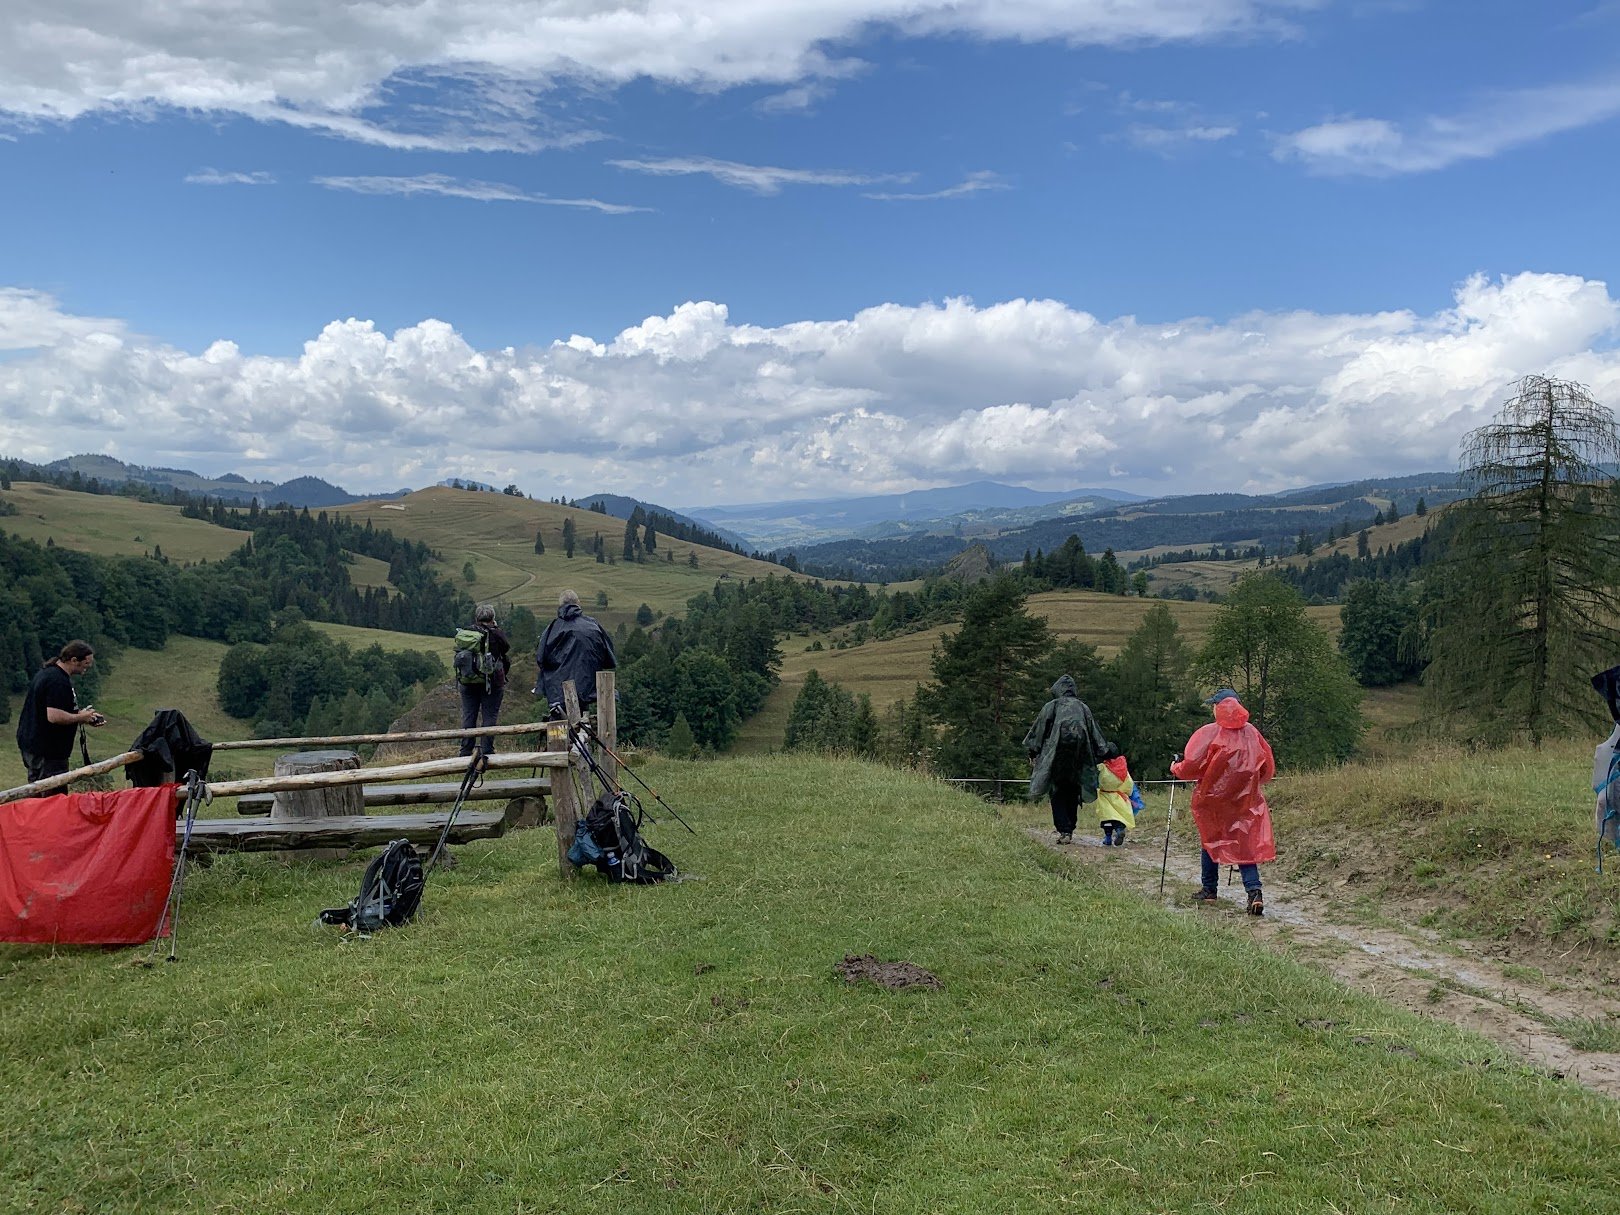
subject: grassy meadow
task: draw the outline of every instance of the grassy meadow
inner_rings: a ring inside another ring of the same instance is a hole
[[[244,533],[218,527],[208,522],[182,517],[179,507],[147,503],[115,495],[98,495],[67,490],[40,483],[14,482],[11,490],[0,491],[0,499],[18,507],[18,515],[0,517],[0,529],[43,545],[48,539],[61,546],[105,556],[143,556],[159,546],[171,561],[190,562],[221,559],[243,545]]]
[[[1032,841],[980,802],[937,784],[859,763],[777,758],[650,766],[647,774],[700,832],[655,826],[652,839],[701,879],[653,889],[559,882],[550,832],[534,831],[459,849],[460,867],[433,875],[419,922],[350,943],[310,923],[316,910],[352,898],[362,862],[287,867],[261,855],[225,858],[188,881],[177,965],[130,966],[145,951],[0,947],[0,1070],[9,1099],[0,1115],[0,1193],[14,1210],[371,1212],[1092,1211],[1586,1212],[1612,1208],[1620,1107],[1514,1063],[1482,1040],[1362,997],[1247,940],[1242,920],[1177,913],[1123,892]],[[938,990],[846,985],[834,968],[847,954],[913,962],[939,978]]]
[[[336,508],[332,511],[432,546],[443,557],[439,573],[479,600],[500,600],[532,608],[545,620],[555,612],[558,592],[565,587],[576,589],[586,609],[612,631],[620,623],[631,623],[641,603],[662,614],[684,614],[687,599],[712,588],[718,579],[791,575],[777,566],[725,551],[659,536],[656,556],[646,562],[626,563],[620,560],[626,521],[590,511],[501,494],[434,487],[388,503],[368,502]],[[561,532],[564,519],[573,519],[577,537],[575,557],[565,557]],[[598,531],[615,563],[597,563],[586,547]],[[535,532],[541,533],[547,552],[534,554]],[[608,594],[608,608],[594,607],[598,591]],[[476,580],[465,583],[462,569],[471,562]],[[687,558],[695,551],[700,564],[692,569]],[[666,552],[674,552],[674,563],[665,561]]]

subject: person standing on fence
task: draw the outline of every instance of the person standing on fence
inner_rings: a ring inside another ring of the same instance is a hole
[[[482,637],[466,649],[472,654],[470,662],[460,662],[457,672],[461,703],[461,727],[465,729],[496,724],[510,668],[509,642],[497,621],[495,607],[485,603],[476,609],[473,629]],[[468,735],[462,738],[460,756],[471,756],[476,746],[487,755],[495,751],[494,735]],[[466,674],[461,673],[461,665],[469,668]]]
[[[1097,801],[1099,786],[1097,766],[1104,754],[1113,753],[1088,706],[1079,697],[1076,682],[1066,673],[1051,686],[1052,699],[1044,706],[1023,742],[1033,767],[1028,794],[1030,801],[1049,795],[1058,844],[1071,844],[1080,805]]]
[[[1275,860],[1276,852],[1269,810],[1261,789],[1275,775],[1275,761],[1269,744],[1250,721],[1234,690],[1225,687],[1204,702],[1213,706],[1214,721],[1198,729],[1188,741],[1184,756],[1171,765],[1172,777],[1198,782],[1191,799],[1191,811],[1201,839],[1201,887],[1193,898],[1203,904],[1217,899],[1220,864],[1238,865],[1246,892],[1248,914],[1262,916],[1264,907],[1258,864]]]
[[[611,638],[595,619],[583,613],[577,593],[570,588],[560,592],[556,618],[549,623],[538,645],[536,658],[539,675],[534,694],[545,699],[551,718],[560,720],[564,711],[563,683],[573,680],[582,709],[596,702],[596,676],[599,671],[616,669],[616,659]]]
[[[99,728],[108,720],[91,706],[79,710],[72,679],[87,672],[94,663],[94,650],[86,641],[72,640],[63,646],[57,657],[45,663],[29,683],[18,721],[16,740],[30,783],[68,772],[74,739],[81,724]]]

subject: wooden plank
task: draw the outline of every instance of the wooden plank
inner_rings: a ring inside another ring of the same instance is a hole
[[[454,803],[460,784],[446,782],[427,784],[399,784],[363,787],[365,807]],[[545,797],[550,793],[552,778],[548,775],[536,777],[488,780],[473,789],[466,800],[470,802],[499,800],[522,796]],[[243,815],[260,815],[268,813],[275,795],[268,793],[242,795],[238,800],[237,811]]]
[[[337,736],[301,737],[231,741],[214,744],[214,752],[248,749],[295,749],[321,746],[354,745],[365,743],[390,743],[447,740],[459,740],[466,734],[476,732],[457,729],[440,729],[424,731]],[[538,722],[476,728],[477,734],[502,736],[533,733],[544,734],[547,722]]]
[[[414,843],[435,843],[449,815],[448,809],[420,814],[330,817],[304,820],[198,819],[193,825],[188,852],[269,851],[310,847],[375,847],[403,837]],[[499,811],[460,811],[450,832],[448,843],[460,844],[503,836],[518,811],[510,807]],[[184,823],[176,825],[177,846],[184,833]]]
[[[247,794],[279,791],[290,788],[332,787],[339,785],[402,781],[431,776],[460,776],[467,770],[469,759],[451,758],[388,767],[364,768],[344,772],[314,773],[302,776],[260,778],[210,783],[210,791],[217,797],[237,797]],[[570,757],[564,752],[502,752],[484,757],[485,767],[494,769],[527,767],[553,769],[570,767]],[[178,794],[183,797],[183,786]]]

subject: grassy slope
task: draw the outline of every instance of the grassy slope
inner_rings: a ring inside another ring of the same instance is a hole
[[[794,635],[783,641],[782,683],[770,695],[762,711],[743,725],[736,748],[739,753],[760,753],[780,746],[791,706],[809,670],[816,669],[824,678],[841,683],[854,694],[868,693],[879,711],[901,698],[913,696],[917,684],[929,680],[932,654],[942,635],[955,631],[955,624],[846,649],[806,652],[814,637]],[[1078,639],[1095,645],[1104,658],[1113,657],[1139,623],[1143,614],[1157,601],[1079,591],[1060,591],[1030,596],[1029,611],[1045,618],[1060,640]],[[1218,609],[1214,604],[1173,602],[1168,604],[1189,646],[1200,645]],[[1336,636],[1339,626],[1338,607],[1306,609],[1314,620]],[[824,648],[831,639],[821,636]]]
[[[536,831],[462,849],[460,868],[433,876],[422,923],[349,944],[309,924],[314,909],[351,898],[361,863],[295,868],[244,856],[195,873],[187,887],[181,964],[142,971],[97,950],[0,950],[1,1063],[9,1097],[0,1116],[0,1183],[13,1209],[559,1212],[864,1211],[1206,1211],[1507,1212],[1608,1209],[1620,1134],[1615,1105],[1511,1065],[1487,1044],[1365,999],[1243,941],[1243,924],[1162,911],[1078,873],[967,796],[864,764],[756,760],[658,767],[647,774],[700,828],[696,837],[657,827],[655,840],[706,880],[651,890],[558,884],[550,833]],[[933,970],[943,990],[894,994],[841,982],[832,968],[845,953],[871,953]]]
[[[436,488],[416,492],[398,501],[405,509],[395,510],[378,503],[354,504],[335,511],[426,543],[444,555],[441,573],[481,600],[499,599],[530,607],[546,619],[555,611],[559,589],[574,587],[587,610],[611,630],[632,619],[642,602],[665,614],[683,614],[687,599],[713,587],[722,574],[735,578],[788,576],[782,568],[724,551],[659,537],[658,559],[640,563],[597,564],[584,548],[599,531],[607,551],[617,556],[622,550],[625,521],[591,512],[507,495]],[[566,517],[574,520],[579,544],[572,560],[564,556],[560,529]],[[463,566],[471,560],[477,579],[469,585],[462,581]],[[533,552],[535,533],[542,532],[547,551],[541,556]],[[598,590],[609,594],[608,609],[593,607]],[[694,570],[687,563],[688,555],[695,551],[700,563]],[[663,561],[666,550],[675,552],[674,565]]]
[[[0,518],[0,529],[43,544],[49,539],[62,546],[103,555],[142,556],[158,546],[171,561],[220,560],[242,545],[244,534],[181,516],[180,508],[140,502],[118,496],[74,492],[36,483],[16,482],[10,491],[0,491],[0,498],[18,506],[19,515]]]
[[[1198,561],[1165,564],[1149,570],[1150,592],[1155,594],[1161,589],[1187,583],[1201,590],[1222,591],[1229,587],[1235,576],[1257,568],[1257,562],[1250,561]],[[1393,523],[1368,528],[1370,552],[1375,553],[1382,547],[1392,547],[1421,535],[1437,516],[1436,510],[1424,516],[1406,515]],[[1357,536],[1353,534],[1328,545],[1319,545],[1311,557],[1292,556],[1279,559],[1282,564],[1302,566],[1312,560],[1336,553],[1354,556],[1357,550]],[[1197,548],[1201,546],[1176,545],[1118,555],[1122,564],[1146,554]],[[1233,547],[1244,547],[1241,542]]]

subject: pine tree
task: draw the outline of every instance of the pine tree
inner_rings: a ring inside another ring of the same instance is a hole
[[[1427,510],[1425,500],[1421,495],[1417,500],[1414,509],[1414,515],[1418,517],[1425,517]]]
[[[1180,636],[1179,627],[1166,603],[1151,606],[1107,670],[1107,700],[1090,703],[1108,737],[1128,755],[1133,772],[1142,779],[1165,778],[1172,755],[1181,749],[1191,731],[1205,720],[1192,676],[1193,657]]]
[[[576,531],[573,518],[566,518],[562,526],[562,534],[565,557],[571,559],[574,555],[575,549]]]
[[[1362,529],[1357,534],[1357,548],[1356,552],[1358,558],[1367,559],[1370,555],[1370,549],[1369,534],[1366,529]]]
[[[649,521],[644,528],[642,536],[642,547],[646,552],[651,553],[656,551],[657,543],[657,534],[653,523]]]
[[[1392,498],[1389,506],[1385,512],[1385,523],[1392,523],[1397,522],[1401,517],[1397,506],[1393,498]]]
[[[1620,432],[1614,414],[1579,384],[1530,375],[1521,381],[1494,421],[1464,437],[1460,477],[1472,496],[1448,509],[1440,526],[1453,528],[1446,560],[1428,582],[1431,661],[1424,680],[1437,712],[1469,721],[1487,741],[1522,733],[1535,746],[1552,734],[1607,725],[1607,713],[1587,682],[1592,674],[1613,665],[1620,648],[1620,541],[1614,526],[1620,493],[1610,471],[1620,459]]]
[[[942,638],[931,667],[934,682],[918,690],[918,699],[928,717],[942,728],[935,758],[936,770],[948,776],[1007,779],[1023,775],[1026,766],[1019,742],[1045,698],[1045,688],[1039,684],[1035,666],[1051,646],[1051,634],[1045,620],[1029,615],[1018,581],[1005,575],[980,583],[965,599],[960,629]]]
[[[534,551],[536,556],[545,554],[545,547],[542,534],[538,529],[535,536]]]
[[[669,758],[680,759],[692,758],[696,751],[696,746],[692,730],[684,714],[678,712],[670,729],[663,751]]]

